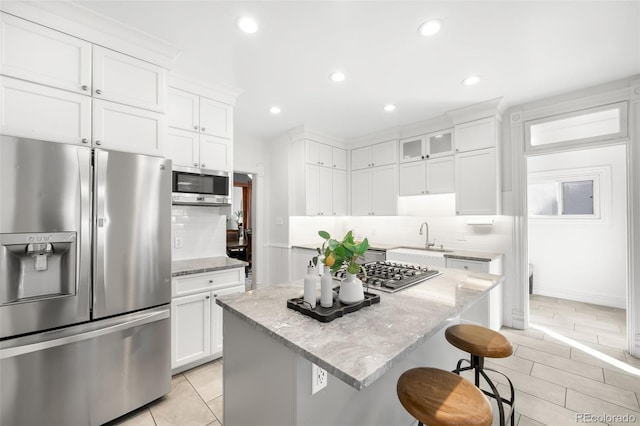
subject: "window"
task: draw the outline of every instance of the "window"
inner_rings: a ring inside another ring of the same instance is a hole
[[[627,133],[627,103],[619,103],[567,113],[525,122],[527,143],[527,149],[531,150],[547,148],[551,145],[566,145],[582,143],[625,137]]]
[[[600,168],[580,169],[545,172],[533,172],[529,174],[528,191],[528,209],[529,217],[533,219],[565,219],[592,220],[601,218],[601,206],[600,191],[602,182],[608,181],[608,174],[610,170],[605,167]]]

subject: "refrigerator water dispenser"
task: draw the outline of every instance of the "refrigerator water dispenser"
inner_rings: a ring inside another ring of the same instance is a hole
[[[2,274],[0,281],[0,305],[29,302],[49,298],[71,296],[76,294],[75,276],[76,254],[76,237],[75,232],[53,233],[5,234],[0,235],[0,270]]]

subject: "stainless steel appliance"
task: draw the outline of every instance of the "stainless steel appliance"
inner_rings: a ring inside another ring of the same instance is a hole
[[[13,425],[55,424],[60,425],[103,424],[170,392],[170,224],[171,162],[165,159],[56,143],[0,136],[0,424]]]
[[[369,289],[379,290],[384,292],[393,293],[442,274],[439,271],[415,265],[396,263],[385,261],[375,261],[366,263],[362,265],[366,272],[366,274],[362,271],[356,275]],[[340,269],[334,275],[335,278],[340,279],[344,277],[346,273],[346,269]]]
[[[230,184],[229,173],[222,171],[218,171],[202,169],[195,169],[175,166],[173,170],[172,177],[172,203],[176,205],[188,205],[217,206],[230,205]]]

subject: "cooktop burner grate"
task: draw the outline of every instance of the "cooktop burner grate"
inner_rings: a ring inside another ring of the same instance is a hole
[[[436,276],[441,275],[441,272],[424,267],[413,265],[398,263],[377,261],[375,262],[369,262],[362,265],[366,271],[366,276],[362,271],[356,276],[363,281],[363,284],[371,289],[392,293],[422,282]],[[346,276],[346,269],[340,269],[334,275],[334,279],[341,279]]]

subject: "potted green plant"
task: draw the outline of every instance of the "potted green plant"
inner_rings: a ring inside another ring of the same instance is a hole
[[[357,259],[366,252],[369,246],[367,238],[357,244],[354,240],[352,231],[348,231],[341,241],[332,238],[328,232],[319,230],[318,235],[325,240],[322,245],[322,249],[318,248],[318,255],[313,258],[314,265],[320,260],[330,269],[332,273],[343,267],[346,267],[346,276],[342,281],[340,286],[339,299],[342,303],[351,304],[359,302],[364,299],[364,291],[362,287],[362,282],[356,276],[357,273],[364,269],[361,265],[357,263]]]

